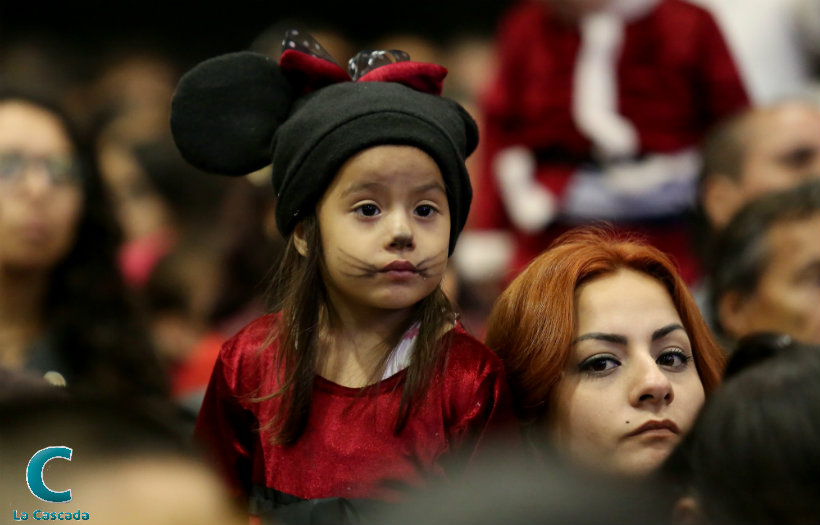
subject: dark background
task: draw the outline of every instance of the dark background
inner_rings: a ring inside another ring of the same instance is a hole
[[[272,25],[290,19],[295,19],[311,24],[327,24],[339,29],[356,42],[361,44],[388,33],[411,31],[428,37],[438,42],[445,42],[449,37],[464,33],[488,34],[492,32],[503,9],[509,4],[510,0],[428,0],[391,2],[370,0],[353,2],[322,0],[274,0],[264,3],[241,0],[211,2],[205,1],[195,4],[158,0],[110,2],[106,3],[65,1],[60,3],[25,0],[0,1],[0,46],[33,38],[48,41],[54,47],[76,52],[90,60],[116,47],[134,44],[154,46],[185,63],[191,63],[216,54],[247,48],[258,35]]]

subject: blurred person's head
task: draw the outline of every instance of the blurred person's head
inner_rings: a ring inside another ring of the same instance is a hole
[[[444,55],[442,62],[448,69],[448,81],[447,92],[459,99],[472,105],[488,87],[495,65],[495,49],[491,39],[480,35],[463,34],[454,36],[447,44],[442,51]],[[468,107],[472,114],[479,113]]]
[[[158,197],[166,208],[169,215],[166,219],[172,227],[183,234],[187,232],[196,233],[203,232],[216,233],[220,226],[218,219],[229,185],[227,178],[201,172],[185,161],[174,144],[170,132],[133,143],[131,149],[135,159],[147,177],[147,181],[155,190]]]
[[[25,271],[51,272],[67,255],[73,245],[85,204],[84,171],[75,140],[62,118],[49,108],[25,99],[0,96],[0,195],[3,211],[0,222],[0,236],[3,240],[2,261],[5,269]]]
[[[86,118],[90,120],[89,125],[94,125],[95,120],[110,118],[111,115],[123,113],[139,113],[146,129],[166,129],[170,110],[170,101],[179,77],[178,65],[173,57],[154,43],[144,41],[118,44],[107,48],[96,61],[98,67],[93,79],[88,83],[83,93]]]
[[[659,465],[689,429],[706,395],[718,384],[724,356],[705,323],[683,280],[667,256],[643,242],[619,237],[611,230],[587,228],[568,232],[529,265],[501,295],[491,313],[486,344],[501,356],[506,366],[514,401],[527,433],[536,442],[544,440],[579,463],[619,474],[645,474]]]
[[[737,214],[716,239],[710,276],[712,281],[712,308],[716,315],[715,326],[721,334],[735,340],[756,332],[782,332],[802,342],[820,343],[820,210],[820,181],[810,181],[785,191],[763,196],[747,204]]]
[[[0,401],[0,417],[4,421],[0,433],[0,464],[4,473],[0,478],[0,499],[19,514],[26,511],[31,519],[36,508],[46,517],[52,512],[85,513],[91,523],[151,523],[174,524],[197,523],[241,523],[240,514],[230,501],[225,488],[216,474],[204,461],[199,453],[178,429],[170,412],[158,410],[153,406],[101,398],[69,397],[43,393],[32,396],[21,394]],[[52,491],[71,490],[68,503],[51,503],[42,501],[29,492],[26,475],[28,462],[38,450],[55,446],[71,448],[70,460],[50,460],[43,471],[43,483]]]
[[[820,179],[820,108],[809,102],[795,100],[749,109],[723,122],[709,134],[703,145],[703,163],[700,185],[700,203],[709,227],[717,231],[726,226],[733,215],[747,202],[764,194],[792,187],[809,179]]]
[[[360,522],[364,524],[400,524],[415,523],[436,524],[506,525],[544,523],[587,524],[615,523],[624,524],[649,524],[664,523],[668,519],[673,502],[662,485],[642,479],[628,479],[603,475],[599,472],[582,469],[551,456],[540,462],[533,462],[500,448],[475,464],[466,472],[447,480],[407,494],[402,502],[369,509],[362,513]]]
[[[820,504],[817,495],[820,490],[820,399],[820,346],[792,343],[786,335],[766,334],[747,337],[740,341],[727,366],[727,373],[721,386],[707,401],[693,428],[660,471],[678,485],[682,497],[678,504],[678,523],[765,523],[780,524],[817,523],[820,518]]]
[[[172,220],[172,213],[168,204],[163,198],[136,154],[135,145],[153,140],[157,133],[147,133],[143,114],[134,112],[126,112],[113,117],[100,127],[95,149],[104,183],[113,204],[119,224],[123,231],[125,241],[140,239],[170,228]]]
[[[115,255],[120,238],[119,230],[111,212],[88,143],[65,112],[50,99],[30,91],[7,88],[0,91],[0,151],[2,155],[0,205],[3,211],[0,217],[0,278],[3,290],[0,305],[6,329],[14,325],[22,335],[16,343],[20,357],[11,367],[26,367],[27,353],[37,345],[49,357],[40,364],[52,366],[71,379],[69,386],[122,389],[148,394],[159,393],[164,389],[164,380],[145,336],[136,320],[116,264]]]
[[[413,61],[427,63],[441,63],[440,55],[441,51],[436,41],[420,33],[412,32],[392,32],[383,35],[372,42],[370,46],[372,49],[393,50],[401,50],[409,54]]]

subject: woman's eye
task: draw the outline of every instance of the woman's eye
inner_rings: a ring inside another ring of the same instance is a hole
[[[675,369],[685,367],[691,358],[681,350],[673,350],[662,353],[656,360],[658,365]]]
[[[421,205],[416,208],[416,214],[421,217],[427,217],[435,213],[436,209],[431,205]]]
[[[615,368],[621,364],[614,356],[593,356],[583,361],[579,366],[580,371],[596,373],[605,372]]]
[[[378,207],[373,204],[364,204],[355,208],[356,213],[363,216],[368,217],[372,217],[378,215],[380,211]]]

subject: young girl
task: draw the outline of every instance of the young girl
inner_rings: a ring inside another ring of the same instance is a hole
[[[289,40],[278,65],[267,56],[246,52],[228,54],[201,63],[182,78],[173,102],[171,127],[181,154],[204,171],[241,175],[272,163],[277,225],[289,242],[272,291],[277,300],[276,312],[254,321],[224,345],[211,378],[197,426],[197,435],[207,443],[239,495],[250,498],[251,515],[266,515],[272,509],[297,501],[336,497],[395,500],[402,486],[418,486],[424,477],[449,475],[473,458],[495,428],[515,432],[502,363],[492,352],[464,332],[439,284],[468,212],[472,192],[464,161],[477,145],[476,124],[459,104],[439,96],[445,68],[402,60],[402,52],[374,52],[351,59],[352,78],[333,62],[306,52],[323,52],[317,43]]]

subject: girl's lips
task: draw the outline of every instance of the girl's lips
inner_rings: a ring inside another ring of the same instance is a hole
[[[417,270],[413,264],[408,261],[395,261],[383,267],[380,271],[385,272],[411,272],[415,273]]]

